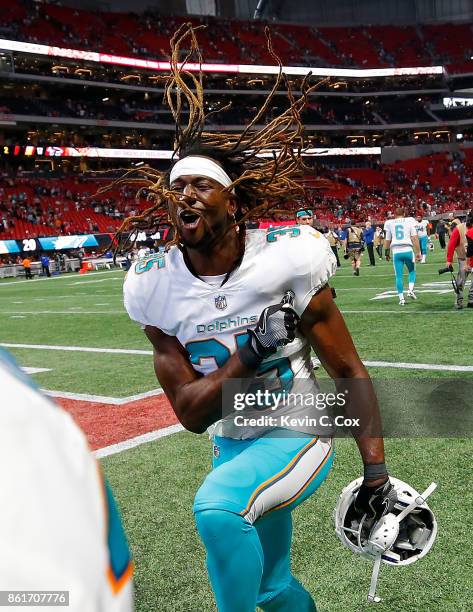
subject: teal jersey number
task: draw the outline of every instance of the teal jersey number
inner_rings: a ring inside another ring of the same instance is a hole
[[[208,338],[210,339],[193,341],[186,344],[185,347],[189,354],[191,363],[197,366],[202,365],[202,360],[205,359],[213,360],[218,367],[222,367],[231,356],[231,350],[224,344],[215,338]],[[271,392],[279,392],[286,391],[287,394],[292,387],[294,375],[288,358],[280,358],[263,363],[257,371],[255,376],[261,376],[270,372],[274,372],[280,384],[279,388]],[[242,332],[234,336],[237,349],[247,342],[249,336],[247,332]],[[256,383],[254,388],[258,389],[259,387]],[[252,392],[251,387],[247,392]]]
[[[227,346],[215,338],[209,338],[211,339],[194,341],[187,343],[185,347],[189,354],[190,358],[192,364],[200,366],[203,359],[213,359],[218,368],[222,367],[230,357],[231,353]]]
[[[158,269],[165,268],[165,255],[161,253],[157,253],[149,256],[138,261],[135,266],[135,274],[141,274],[147,272],[152,269],[155,264]]]
[[[396,225],[395,228],[395,236],[397,240],[403,240],[405,236],[404,232],[404,228],[403,225]]]
[[[300,229],[294,226],[290,227],[272,230],[268,232],[266,238],[267,238],[267,242],[271,243],[277,241],[279,237],[289,234],[291,238],[292,237],[298,237],[301,233]]]

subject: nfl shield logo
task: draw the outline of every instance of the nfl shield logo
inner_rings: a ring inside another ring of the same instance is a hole
[[[227,305],[226,297],[224,296],[218,296],[216,297],[215,298],[215,304],[216,308],[222,310],[226,309]]]

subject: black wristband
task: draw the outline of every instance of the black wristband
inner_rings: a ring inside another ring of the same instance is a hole
[[[260,365],[263,360],[263,357],[259,356],[253,349],[250,344],[251,340],[248,340],[243,346],[239,348],[238,353],[240,359],[245,366],[250,369],[258,369]]]
[[[387,478],[388,474],[385,463],[371,464],[364,464],[364,481],[370,481],[377,480],[386,476]]]

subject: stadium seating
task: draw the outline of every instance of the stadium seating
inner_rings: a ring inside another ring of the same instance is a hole
[[[373,26],[346,28],[324,27],[317,29],[305,26],[272,24],[271,29],[275,46],[283,61],[290,64],[337,66],[351,66],[363,68],[444,64],[450,72],[472,72],[473,35],[470,24],[448,24],[400,27],[396,26]],[[165,17],[150,13],[140,15],[113,13],[98,13],[50,4],[37,3],[32,6],[23,0],[0,0],[0,4],[5,30],[10,31],[12,38],[55,45],[92,50],[123,55],[137,55],[162,59],[166,58],[169,50],[169,36],[185,18]],[[196,25],[203,23],[211,26],[211,30],[201,31],[199,35],[205,59],[212,62],[243,63],[268,63],[270,59],[266,49],[262,43],[264,22],[231,22],[220,19],[191,18]]]
[[[313,176],[307,176],[307,202],[315,211],[320,222],[344,223],[347,218],[355,222],[366,220],[368,216],[380,222],[400,204],[407,206],[411,213],[440,214],[452,210],[470,208],[473,195],[473,149],[464,149],[461,156],[454,158],[444,153],[402,161],[387,165],[376,164],[372,167],[358,168],[337,168],[319,164],[314,170]],[[115,187],[103,193],[97,193],[101,186],[110,184],[110,180],[99,180],[89,177],[42,179],[23,178],[18,175],[14,180],[5,178],[0,183],[0,234],[0,239],[18,239],[45,235],[74,234],[115,231],[125,217],[146,207],[146,198],[136,202],[133,189],[129,187]],[[329,179],[329,186],[322,190],[310,188],[315,176]],[[288,212],[282,220],[293,219],[293,210],[300,204],[288,203]],[[7,227],[2,227],[5,218]]]
[[[110,181],[89,180],[85,182],[79,182],[70,178],[56,179],[26,179],[18,176],[13,179],[0,180],[0,231],[0,239],[17,239],[48,235],[78,234],[115,231],[125,216],[142,209],[147,205],[145,200],[135,201],[134,192],[126,188],[114,188],[102,194],[97,193],[99,188]]]

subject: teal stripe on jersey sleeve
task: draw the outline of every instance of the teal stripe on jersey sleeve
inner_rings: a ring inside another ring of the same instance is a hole
[[[110,564],[114,577],[118,580],[124,575],[131,561],[131,556],[125,532],[121,521],[120,514],[111,490],[110,486],[105,479],[105,488],[106,500],[108,511],[108,545],[110,556]]]

